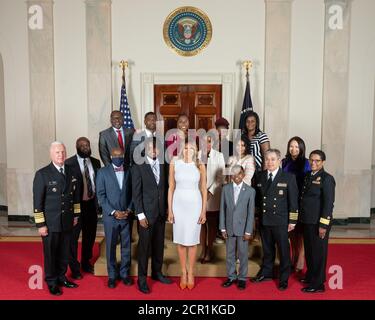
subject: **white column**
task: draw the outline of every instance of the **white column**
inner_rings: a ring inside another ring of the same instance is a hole
[[[34,169],[38,169],[49,162],[48,152],[50,143],[54,140],[56,135],[55,102],[54,63],[54,42],[53,19],[53,0],[29,0],[27,2],[28,18],[29,63],[30,69],[30,100],[32,117],[33,133]]]
[[[88,137],[91,141],[91,145],[94,154],[98,155],[98,144],[99,132],[110,126],[110,113],[112,109],[111,83],[112,79],[111,72],[111,0],[86,0],[86,39],[87,61],[87,86],[88,104],[87,108],[88,116]]]
[[[325,0],[325,30],[324,53],[324,69],[322,123],[322,148],[326,153],[327,157],[326,170],[334,176],[336,181],[336,197],[334,213],[334,218],[339,219],[344,219],[357,215],[358,206],[361,198],[355,190],[359,185],[358,177],[345,171],[345,148],[351,147],[346,144],[347,132],[348,99],[349,85],[349,60],[351,0]]]
[[[264,131],[269,135],[271,143],[271,147],[278,148],[283,150],[288,139],[289,107],[290,66],[291,31],[292,7],[292,0],[265,0],[266,11],[265,60],[265,92]]]

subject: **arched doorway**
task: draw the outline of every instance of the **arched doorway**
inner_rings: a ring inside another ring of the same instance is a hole
[[[5,109],[5,95],[4,76],[4,72],[3,59],[0,53],[0,151],[1,149],[0,156],[0,215],[3,215],[5,210],[7,209],[7,192],[6,183],[7,179],[6,175],[7,169],[7,163],[6,132]]]

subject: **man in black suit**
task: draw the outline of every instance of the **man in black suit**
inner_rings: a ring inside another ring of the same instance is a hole
[[[78,286],[66,278],[65,274],[67,270],[69,257],[69,250],[73,227],[78,223],[78,219],[80,212],[80,197],[78,185],[78,180],[71,168],[64,165],[66,157],[66,150],[64,145],[60,142],[53,142],[50,147],[50,153],[51,163],[47,166],[37,171],[34,178],[33,185],[33,195],[34,217],[36,225],[39,234],[42,238],[43,246],[45,280],[52,295],[61,295],[62,292],[59,286],[63,286],[67,288],[75,288]]]
[[[111,150],[115,148],[121,148],[124,153],[124,164],[127,168],[130,164],[130,149],[132,138],[134,131],[133,129],[127,128],[124,127],[124,119],[122,114],[119,110],[115,110],[111,112],[110,120],[112,126],[103,131],[100,132],[99,137],[99,149],[100,157],[105,167],[106,166],[111,163]]]
[[[138,286],[140,291],[144,293],[149,293],[150,291],[146,281],[148,266],[148,258],[151,252],[151,267],[152,271],[151,275],[153,279],[165,284],[172,284],[171,280],[165,277],[162,273],[163,258],[166,215],[167,189],[166,169],[164,164],[160,163],[159,151],[156,138],[149,138],[145,140],[145,160],[143,164],[137,164],[132,167],[132,177],[133,201],[140,226],[139,231],[138,254]]]
[[[81,217],[79,223],[74,227],[70,250],[70,254],[69,265],[72,272],[72,278],[81,280],[82,276],[80,272],[80,267],[85,272],[94,273],[94,269],[90,262],[93,255],[93,248],[96,236],[97,225],[98,205],[95,193],[95,179],[97,172],[101,165],[99,160],[91,156],[91,152],[90,141],[85,137],[79,137],[76,142],[76,146],[77,154],[67,159],[65,163],[74,170],[78,179],[81,199]],[[81,265],[78,261],[78,241],[81,230],[82,231]]]
[[[103,210],[103,218],[106,246],[106,251],[108,278],[108,288],[115,288],[116,284],[116,280],[119,276],[125,285],[129,286],[133,284],[133,280],[129,276],[131,261],[131,248],[130,237],[129,218],[132,214],[133,208],[130,169],[124,166],[124,157],[122,148],[116,148],[111,151],[111,163],[98,171],[96,182],[96,191],[99,203]],[[117,271],[116,252],[117,241],[120,237],[121,253],[121,258],[120,269]]]
[[[273,279],[273,269],[275,257],[275,245],[279,246],[278,247],[280,259],[279,276],[279,290],[286,290],[288,286],[288,280],[290,273],[291,266],[290,255],[290,250],[288,238],[288,232],[294,229],[298,219],[298,191],[295,176],[289,173],[283,172],[280,167],[281,163],[281,154],[279,150],[275,149],[269,149],[265,155],[266,170],[260,173],[257,179],[256,185],[257,193],[257,206],[260,210],[260,232],[262,241],[263,255],[263,261],[261,269],[256,278],[251,280],[255,283]]]
[[[308,293],[325,292],[324,282],[326,281],[326,270],[328,247],[329,234],[332,222],[332,218],[335,196],[335,181],[332,175],[331,175],[324,170],[324,165],[326,158],[325,152],[319,150],[315,150],[310,153],[309,160],[312,171],[306,175],[300,199],[300,219],[303,225],[304,235],[304,241],[307,269],[306,277],[300,280],[308,285],[301,291]]]
[[[149,112],[145,114],[144,119],[145,130],[139,132],[135,132],[133,136],[131,145],[130,150],[131,160],[131,164],[138,163],[138,160],[143,160],[145,155],[144,152],[144,147],[143,143],[145,139],[155,137],[156,135],[156,124],[157,118],[155,112]]]

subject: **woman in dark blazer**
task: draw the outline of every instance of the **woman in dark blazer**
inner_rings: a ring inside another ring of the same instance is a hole
[[[287,152],[285,157],[282,161],[282,167],[283,171],[291,173],[295,175],[300,196],[306,174],[307,172],[311,171],[310,165],[308,160],[305,156],[305,143],[300,137],[296,136],[289,140],[287,147]],[[304,252],[303,237],[303,231],[301,227],[301,223],[297,223],[296,227],[290,234],[290,239],[292,251],[292,267],[296,272],[300,272],[304,267],[305,256]]]

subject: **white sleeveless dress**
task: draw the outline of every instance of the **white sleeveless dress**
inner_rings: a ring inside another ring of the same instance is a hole
[[[199,244],[200,240],[200,234],[201,226],[198,222],[202,208],[202,196],[199,188],[200,174],[199,170],[194,162],[190,163],[187,163],[180,159],[175,161],[175,178],[176,186],[174,191],[172,207],[174,215],[173,234],[173,242],[179,244],[186,246],[191,246]]]

